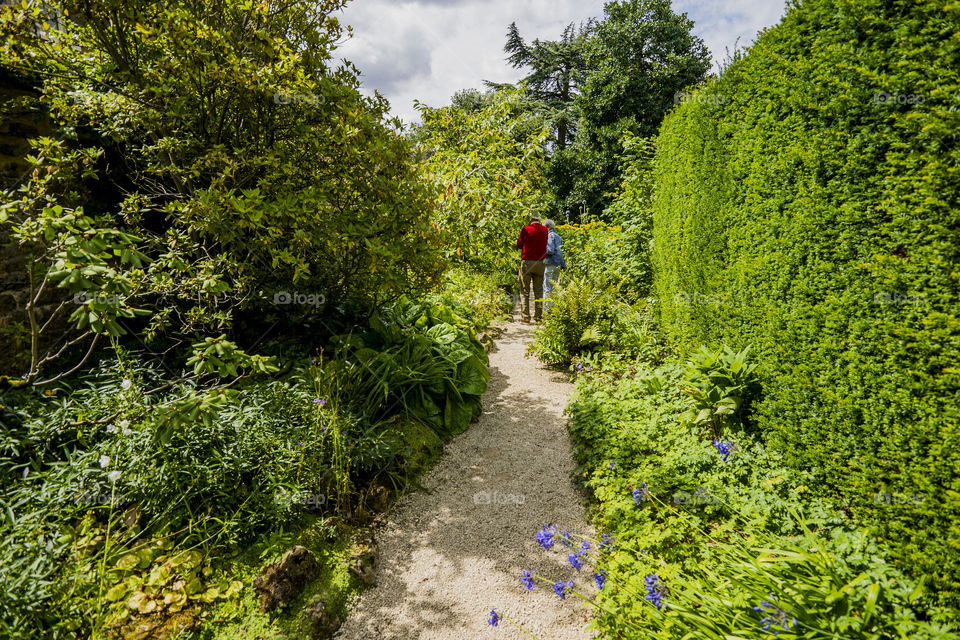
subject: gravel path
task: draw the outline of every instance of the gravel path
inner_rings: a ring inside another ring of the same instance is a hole
[[[569,477],[574,465],[562,414],[571,388],[564,375],[544,368],[534,359],[524,357],[530,326],[512,322],[490,354],[491,379],[484,400],[484,413],[468,431],[449,442],[440,461],[421,483],[430,491],[412,493],[399,500],[376,535],[380,556],[377,585],[362,595],[336,638],[346,640],[464,640],[530,638],[503,620],[496,630],[486,624],[493,606],[543,640],[576,640],[594,637],[585,629],[589,611],[576,597],[560,601],[547,584],[539,583],[534,593],[526,591],[519,580],[524,568],[553,579],[569,578],[573,572],[557,544],[549,554],[537,545],[534,536],[544,524],[556,522],[576,533],[589,535],[580,498]]]

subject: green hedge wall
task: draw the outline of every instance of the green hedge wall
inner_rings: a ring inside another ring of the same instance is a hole
[[[960,3],[931,0],[811,0],[791,4],[781,24],[763,33],[753,47],[668,116],[660,133],[655,163],[654,242],[655,285],[663,326],[678,349],[705,343],[752,344],[763,368],[763,397],[754,409],[754,422],[795,466],[815,470],[822,482],[816,489],[841,501],[863,523],[874,526],[907,569],[932,577],[944,605],[958,608],[960,596],[960,196]]]

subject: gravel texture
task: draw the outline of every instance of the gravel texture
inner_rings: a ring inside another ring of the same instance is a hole
[[[397,502],[376,534],[380,555],[377,585],[361,595],[336,638],[343,640],[478,640],[484,638],[530,638],[504,620],[496,630],[486,624],[493,606],[542,640],[568,640],[592,638],[594,633],[585,630],[590,610],[572,594],[562,602],[547,584],[539,583],[532,594],[519,582],[523,568],[552,579],[576,577],[578,585],[588,582],[591,575],[586,568],[579,575],[566,563],[566,549],[556,544],[550,553],[538,546],[534,536],[543,525],[554,522],[576,534],[593,535],[586,523],[580,496],[570,478],[574,463],[562,413],[572,387],[562,373],[551,371],[525,355],[526,342],[530,339],[530,325],[510,323],[490,354],[491,379],[484,400],[484,412],[477,422],[447,445],[443,457],[421,483],[428,491],[408,494]]]

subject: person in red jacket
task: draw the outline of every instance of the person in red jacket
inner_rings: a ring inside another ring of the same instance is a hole
[[[535,302],[533,321],[538,322],[542,319],[543,296],[543,287],[548,231],[540,222],[540,216],[534,213],[531,217],[531,222],[522,229],[516,244],[517,249],[521,251],[521,260],[519,274],[521,289],[521,318],[524,323],[529,323],[531,319],[530,308],[530,289],[532,285]]]

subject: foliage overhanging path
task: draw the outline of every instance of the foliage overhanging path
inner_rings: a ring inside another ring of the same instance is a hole
[[[563,412],[572,386],[564,375],[544,368],[536,359],[524,357],[530,328],[512,322],[490,355],[491,378],[484,399],[484,411],[478,422],[447,445],[444,456],[422,483],[430,492],[415,492],[401,499],[377,533],[380,556],[377,586],[364,593],[337,637],[342,640],[374,638],[404,640],[474,640],[492,632],[499,638],[530,637],[503,621],[495,631],[486,625],[492,607],[509,616],[538,637],[553,640],[589,639],[587,610],[575,598],[562,602],[546,587],[527,593],[520,581],[522,570],[536,567],[542,576],[568,577],[570,569],[559,552],[546,553],[536,544],[535,533],[545,524],[555,522],[577,534],[590,535],[579,493],[572,483],[573,460]]]

